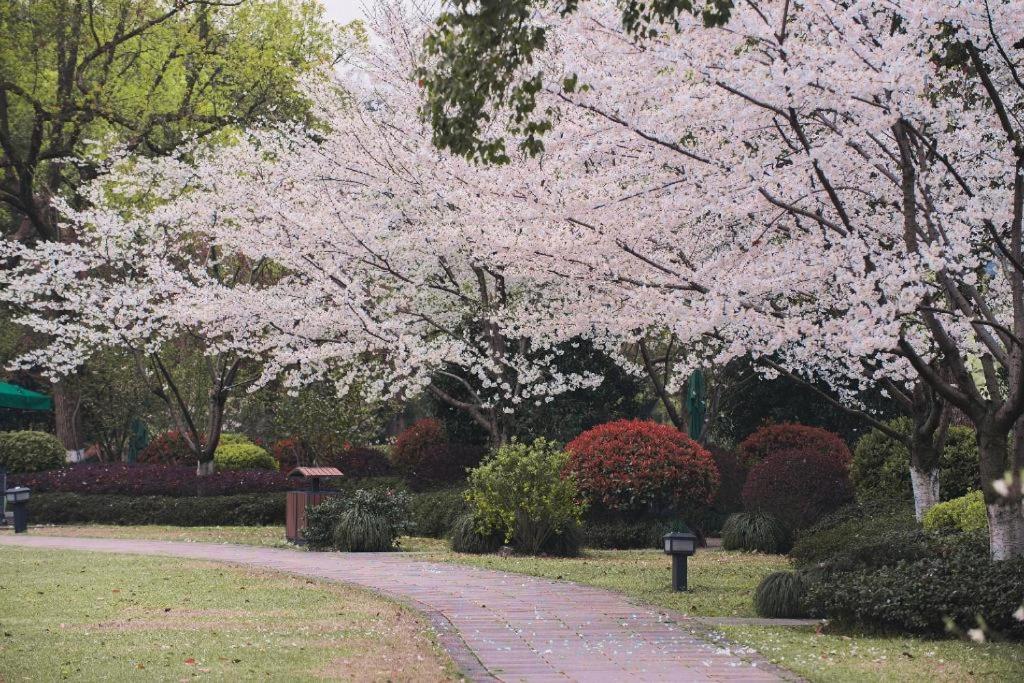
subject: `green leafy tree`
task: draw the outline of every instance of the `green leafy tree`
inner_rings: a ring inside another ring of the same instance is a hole
[[[435,144],[463,156],[489,163],[505,163],[510,160],[504,133],[518,137],[520,151],[533,155],[543,150],[542,136],[551,128],[553,111],[537,111],[536,93],[549,86],[572,92],[579,85],[575,74],[546,74],[535,66],[533,58],[547,46],[547,27],[534,19],[537,12],[545,11],[564,16],[574,13],[582,0],[451,0],[424,44],[432,62],[418,74],[428,96],[423,111],[433,128]],[[699,15],[708,26],[720,25],[728,19],[733,0],[625,0],[619,3],[623,28],[637,39],[652,38],[664,27],[670,30],[683,12]],[[491,123],[496,120],[505,123],[495,135]]]

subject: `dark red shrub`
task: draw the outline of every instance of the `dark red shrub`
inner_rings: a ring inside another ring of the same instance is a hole
[[[189,447],[184,437],[180,432],[173,430],[155,436],[138,455],[137,460],[140,463],[170,465],[179,465],[196,464],[197,458]]]
[[[683,433],[672,427],[649,421],[633,420],[619,420],[600,425],[583,433],[567,445],[566,450],[571,454],[565,470],[575,475],[580,491],[592,501],[614,510],[630,511],[661,510],[666,507],[711,503],[714,498],[719,482],[719,475],[710,453]]]
[[[811,451],[818,452],[833,458],[848,468],[852,458],[852,454],[845,442],[836,434],[820,428],[793,423],[781,423],[763,426],[748,436],[739,444],[738,453],[741,462],[747,467],[752,467],[775,453],[792,450]]]
[[[326,457],[321,464],[338,468],[346,478],[361,478],[391,475],[391,465],[385,455],[378,450],[366,447],[350,447],[338,453]]]
[[[742,464],[734,452],[717,446],[705,446],[711,454],[719,473],[719,487],[711,507],[722,512],[734,512],[742,509],[742,495],[743,487],[747,477],[747,469]]]
[[[269,451],[279,465],[280,473],[286,474],[296,467],[309,464],[309,460],[306,453],[306,449],[300,439],[292,437],[278,440],[270,447]]]
[[[218,472],[210,476],[198,477],[194,466],[112,463],[84,463],[40,473],[13,476],[9,478],[10,485],[26,486],[39,493],[57,492],[82,494],[188,496],[202,495],[213,496],[252,493],[268,493],[303,488],[303,481],[287,478],[281,472],[266,470],[247,470]]]
[[[751,469],[743,489],[743,502],[748,511],[770,513],[791,530],[799,530],[812,524],[822,517],[852,500],[853,490],[847,468],[833,456],[819,451],[788,450],[774,453]]]
[[[428,459],[425,452],[448,443],[447,436],[440,421],[432,418],[425,418],[416,421],[399,434],[390,454],[390,460],[397,472],[408,477],[415,477],[422,473],[424,460]]]

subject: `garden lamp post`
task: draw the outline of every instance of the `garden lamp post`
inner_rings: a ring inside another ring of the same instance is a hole
[[[664,552],[672,556],[672,582],[674,591],[687,591],[687,558],[696,552],[697,536],[688,532],[671,532],[663,536]]]
[[[15,533],[22,533],[27,531],[27,502],[30,497],[30,489],[25,487],[15,487],[6,490],[5,497],[7,503],[11,504],[14,516],[14,529]]]

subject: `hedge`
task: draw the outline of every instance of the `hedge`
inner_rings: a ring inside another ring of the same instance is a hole
[[[250,526],[283,525],[285,518],[285,493],[200,497],[86,495],[67,493],[40,493],[32,496],[28,504],[29,522],[33,524],[64,524],[89,523],[123,525],[222,526]]]
[[[12,432],[0,432],[0,464],[9,472],[34,472],[60,467],[65,461],[65,450],[59,440],[49,433],[36,431],[14,431]]]

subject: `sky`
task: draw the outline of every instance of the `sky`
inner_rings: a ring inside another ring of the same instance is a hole
[[[327,13],[330,18],[343,24],[363,16],[362,8],[363,0],[319,0],[326,7]]]

